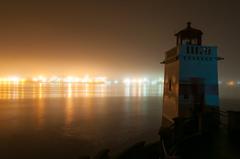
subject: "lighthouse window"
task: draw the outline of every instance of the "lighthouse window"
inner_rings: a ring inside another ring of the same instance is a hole
[[[207,48],[204,48],[204,52],[207,56]]]
[[[193,39],[191,40],[192,44],[198,44],[198,39]]]
[[[181,42],[184,44],[190,44],[190,40],[189,39],[185,39]]]
[[[197,57],[197,60],[199,60],[199,57]]]
[[[198,47],[196,47],[195,50],[196,54],[198,54]]]
[[[211,53],[211,49],[209,47],[208,49],[208,55],[212,54]]]
[[[190,46],[187,46],[186,51],[187,54],[189,54],[189,50],[190,52],[189,47]]]
[[[194,47],[191,47],[191,53],[194,54]]]

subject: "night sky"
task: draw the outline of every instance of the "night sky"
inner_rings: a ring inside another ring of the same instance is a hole
[[[163,59],[165,51],[175,46],[175,39],[174,34],[181,29],[185,28],[187,22],[191,20],[193,27],[200,29],[204,32],[204,44],[217,45],[219,48],[219,56],[226,58],[220,62],[219,73],[221,79],[240,79],[239,67],[240,49],[239,41],[240,31],[240,14],[240,1],[215,1],[203,0],[199,1],[189,0],[162,1],[158,0],[133,1],[129,0],[123,1],[106,1],[102,0],[86,1],[50,1],[46,2],[36,1],[35,2],[15,0],[16,1],[0,2],[0,66],[1,68],[0,75],[18,75],[29,76],[41,74],[48,75],[82,75],[86,74],[95,75],[105,75],[109,77],[142,76],[146,75],[155,76],[162,74],[163,66],[159,64]]]

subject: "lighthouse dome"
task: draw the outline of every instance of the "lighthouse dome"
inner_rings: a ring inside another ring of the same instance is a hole
[[[175,35],[177,38],[177,45],[187,44],[200,45],[201,45],[202,41],[202,37],[203,33],[202,31],[191,27],[191,23],[189,21],[187,24],[187,27],[184,29],[175,34]]]

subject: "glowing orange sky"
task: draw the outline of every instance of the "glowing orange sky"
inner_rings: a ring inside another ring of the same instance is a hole
[[[0,54],[1,52],[0,65],[1,68],[0,75],[8,75],[17,74],[28,76],[35,74],[59,75],[78,74],[92,74],[112,76],[139,75],[157,75],[162,74],[163,67],[159,63],[164,55],[163,53],[175,45],[174,33],[185,27],[185,22],[191,20],[196,28],[202,29],[204,33],[204,43],[218,45],[220,50],[219,55],[228,59],[220,64],[220,75],[239,78],[238,72],[232,72],[238,63],[238,52],[240,46],[237,44],[240,24],[238,20],[239,10],[237,6],[239,6],[238,2],[227,3],[221,2],[216,3],[205,0],[194,2],[189,0],[183,1],[160,2],[159,0],[133,1],[134,0],[114,2],[100,1],[82,2],[70,1],[26,2],[17,0],[15,1],[1,3],[0,8]]]

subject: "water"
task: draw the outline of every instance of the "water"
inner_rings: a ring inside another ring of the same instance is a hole
[[[161,123],[162,97],[162,85],[131,85],[115,84],[111,85],[99,84],[50,84],[28,83],[5,83],[0,85],[0,158],[7,159],[23,158],[26,159],[30,158],[39,159],[45,158],[58,159],[64,158],[73,159],[83,155],[92,155],[105,148],[110,148],[111,155],[115,155],[136,142],[144,140],[150,142],[159,139],[158,133]],[[220,88],[221,102],[221,108],[224,110],[240,110],[239,103],[240,88],[235,87],[233,88]]]
[[[70,159],[85,155],[91,155],[104,148],[110,148],[112,155],[116,154],[133,143],[143,140],[150,142],[158,139],[158,130],[161,123],[162,85],[125,85],[119,84],[115,85],[93,84],[52,84],[24,83],[6,84],[0,85],[0,157],[5,159],[10,158],[66,158]]]

